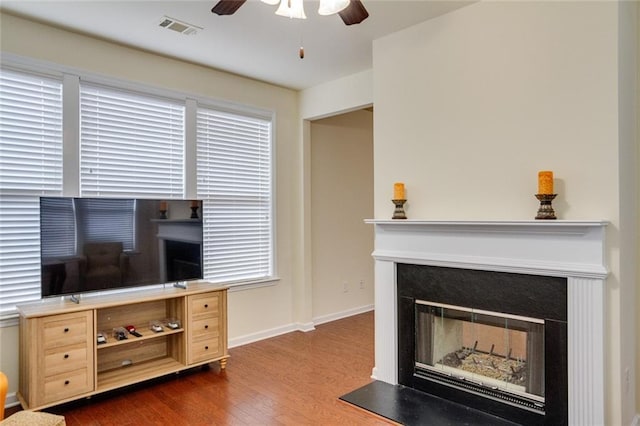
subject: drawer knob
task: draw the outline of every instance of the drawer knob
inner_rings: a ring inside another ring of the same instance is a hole
[[[68,359],[69,358],[69,354],[64,354],[64,359]]]
[[[69,328],[64,328],[64,333],[65,333],[69,332]]]
[[[208,329],[208,325],[205,325],[204,328],[207,329]]]
[[[207,346],[205,346],[205,350],[208,350],[210,348]]]
[[[70,381],[69,380],[65,380],[64,385],[66,385],[64,386],[69,385]]]
[[[205,304],[204,307],[207,308],[208,308],[208,304]]]

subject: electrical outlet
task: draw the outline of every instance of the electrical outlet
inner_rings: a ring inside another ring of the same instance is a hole
[[[345,292],[345,293],[349,291],[348,287],[348,283],[347,281],[343,281],[343,292]]]
[[[365,288],[365,284],[363,279],[360,279],[359,283],[360,289],[364,289]]]

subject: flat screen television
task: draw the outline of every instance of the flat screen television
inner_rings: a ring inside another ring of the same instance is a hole
[[[202,202],[198,200],[163,200],[128,198],[97,198],[40,197],[41,297],[48,297],[167,283],[178,283],[203,277],[202,244],[203,239],[202,216]]]

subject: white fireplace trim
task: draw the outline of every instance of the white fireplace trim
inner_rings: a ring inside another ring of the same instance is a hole
[[[567,264],[561,265],[557,263],[545,262],[528,262],[527,264],[509,259],[495,259],[483,257],[443,256],[433,253],[418,258],[411,256],[411,253],[381,251],[376,250],[373,255],[376,260],[385,261],[392,261],[396,263],[417,264],[455,268],[460,268],[515,273],[561,277],[571,276],[589,278],[602,278],[608,276],[604,268],[578,264]]]
[[[375,364],[372,378],[393,384],[398,384],[396,263],[404,263],[563,277],[567,277],[569,424],[604,424],[604,285],[608,273],[605,263],[605,228],[608,221],[425,221],[403,220],[365,220],[375,226]]]

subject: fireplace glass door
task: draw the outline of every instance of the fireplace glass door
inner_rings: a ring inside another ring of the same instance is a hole
[[[424,301],[416,301],[416,345],[415,364],[416,374],[450,385],[537,411],[544,411],[544,320]]]

